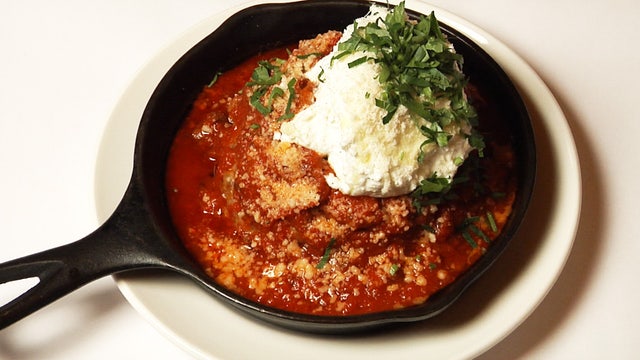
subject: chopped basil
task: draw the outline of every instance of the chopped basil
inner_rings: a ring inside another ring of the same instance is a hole
[[[262,99],[272,85],[278,84],[281,80],[282,76],[282,72],[277,64],[280,63],[281,59],[273,59],[270,61],[260,61],[252,73],[251,80],[247,82],[247,86],[255,86],[257,87],[250,97],[250,104],[259,112],[266,117],[272,111],[272,104],[275,98],[283,95],[285,93],[282,89],[275,87],[272,91],[271,95],[266,104],[263,104]]]
[[[395,275],[398,271],[400,268],[401,267],[397,264],[392,264],[390,268],[389,273],[391,276],[395,276]]]
[[[468,138],[469,144],[474,148],[478,150],[479,157],[483,157],[484,156],[484,152],[483,151],[485,147],[483,136],[476,131],[474,129],[471,134]]]
[[[366,56],[362,56],[364,57],[361,57],[348,63],[348,67],[351,68],[359,65],[368,61],[370,58]]]
[[[216,73],[210,82],[207,86],[208,87],[212,87],[217,81],[220,75],[222,75],[222,73],[220,72],[216,72]]]
[[[324,83],[325,80],[324,75],[325,71],[324,68],[321,68],[321,70],[318,75],[318,81],[322,83]]]
[[[478,247],[478,245],[474,239],[472,237],[467,231],[463,231],[462,234],[462,236],[473,249],[474,249]]]
[[[259,112],[265,116],[269,115],[272,111],[272,106],[275,99],[285,95],[285,90],[273,85],[279,84],[283,75],[279,67],[286,61],[282,59],[276,58],[269,61],[260,61],[252,73],[251,80],[245,85],[257,87],[254,92],[250,97],[250,104]],[[295,97],[295,87],[296,79],[292,78],[287,84],[287,88],[289,95],[284,113],[277,120],[290,119],[295,115],[291,112],[291,107]],[[271,87],[271,93],[265,104],[262,100]]]
[[[472,216],[467,218],[458,226],[455,227],[461,234],[464,239],[469,243],[472,248],[476,248],[477,244],[473,237],[471,232],[488,244],[492,240],[475,224],[480,220],[481,216]]]
[[[249,86],[270,86],[279,83],[282,77],[282,73],[278,66],[268,61],[260,61],[257,66],[254,70],[252,74],[251,79],[247,84]],[[277,63],[276,59],[272,60]]]
[[[487,211],[486,216],[487,219],[490,227],[493,232],[496,233],[498,232],[497,223],[496,225],[495,219],[493,215],[490,211]]]
[[[435,192],[439,193],[448,191],[451,186],[451,181],[446,178],[438,177],[434,174],[428,178],[423,180],[418,188],[423,195],[428,193]]]
[[[474,224],[470,224],[469,227],[470,230],[477,235],[483,240],[488,243],[491,241],[486,235],[482,230],[475,225]]]
[[[441,203],[445,200],[455,199],[457,195],[450,191],[453,185],[454,185],[458,182],[442,177],[438,177],[435,173],[428,178],[422,180],[416,189],[411,194],[412,200],[412,204],[418,212],[422,211],[423,205],[436,205]]]
[[[335,238],[331,238],[326,248],[322,257],[319,262],[316,266],[317,269],[321,269],[328,263],[331,251],[334,245],[336,240]]]
[[[266,106],[262,104],[261,99],[265,94],[267,92],[268,88],[258,88],[250,97],[250,104],[258,111],[263,115],[268,115],[271,111],[270,107],[266,107]]]
[[[452,136],[444,131],[436,123],[433,123],[429,126],[424,125],[419,128],[421,132],[427,139],[421,145],[421,149],[426,145],[432,143],[436,143],[440,147],[447,147],[448,143]],[[425,152],[421,152],[421,156],[419,156],[419,160],[422,161]]]
[[[314,52],[312,53],[310,53],[301,55],[297,55],[295,56],[299,59],[305,59],[312,56],[322,57],[323,55],[322,53]]]
[[[291,111],[291,107],[296,95],[295,90],[296,78],[293,78],[288,82],[287,87],[289,94],[285,111],[278,119],[279,120],[283,120],[292,118],[294,115]]]
[[[463,59],[460,54],[455,53],[440,28],[433,12],[428,16],[421,16],[417,22],[408,21],[403,1],[390,11],[385,19],[362,26],[354,22],[354,30],[350,38],[338,44],[339,53],[333,57],[332,61],[353,53],[362,51],[368,54],[350,62],[348,66],[353,67],[371,60],[379,64],[381,71],[379,80],[384,90],[380,97],[375,99],[375,105],[387,111],[381,120],[385,124],[390,121],[401,104],[425,120],[425,124],[417,124],[426,139],[421,148],[430,143],[434,143],[441,147],[446,146],[451,136],[442,130],[453,122],[475,123],[476,112],[466,99],[464,91],[467,81],[461,71]],[[469,138],[470,145],[481,153],[484,146],[481,135],[473,131]],[[435,105],[442,99],[449,101],[450,106],[442,108]]]

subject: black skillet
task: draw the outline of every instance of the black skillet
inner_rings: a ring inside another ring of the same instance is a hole
[[[133,174],[124,197],[111,217],[93,233],[73,243],[0,264],[0,283],[35,277],[40,278],[38,284],[0,309],[0,329],[6,327],[61,297],[98,278],[119,272],[147,268],[171,269],[187,276],[210,291],[212,295],[233,307],[273,324],[296,330],[320,333],[342,333],[369,329],[392,323],[424,320],[440,313],[456,300],[497,258],[514,235],[525,213],[533,187],[535,171],[535,149],[530,119],[521,98],[507,76],[485,52],[463,35],[443,24],[443,30],[465,58],[464,71],[475,83],[482,84],[482,89],[507,121],[503,124],[509,131],[517,148],[519,188],[514,210],[504,231],[480,260],[451,285],[434,295],[425,304],[402,310],[355,316],[327,317],[298,314],[267,307],[237,296],[212,281],[190,257],[175,234],[166,204],[164,185],[165,161],[175,133],[188,112],[195,97],[217,72],[227,70],[259,51],[312,37],[330,29],[342,29],[356,18],[367,14],[370,2],[334,0],[258,5],[238,12],[186,53],[166,74],[153,93],[143,114],[136,138]],[[419,14],[407,11],[413,18]]]

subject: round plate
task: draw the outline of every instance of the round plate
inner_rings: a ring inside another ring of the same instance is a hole
[[[538,152],[538,178],[527,215],[516,237],[499,259],[461,298],[442,314],[426,321],[362,335],[339,337],[317,336],[292,332],[264,324],[230,309],[193,282],[174,274],[160,271],[137,271],[115,276],[118,287],[132,306],[164,334],[192,354],[201,357],[226,359],[254,357],[258,351],[263,359],[280,359],[286,343],[286,355],[291,358],[322,359],[378,359],[420,357],[426,353],[435,358],[469,358],[482,353],[513,331],[539,304],[555,282],[569,254],[578,224],[581,195],[580,173],[575,145],[569,127],[559,106],[549,90],[537,75],[522,59],[493,37],[470,23],[442,9],[424,3],[408,0],[405,7],[426,14],[435,11],[437,18],[467,36],[489,53],[511,78],[523,97],[532,117]],[[164,74],[179,57],[223,22],[228,17],[241,9],[264,2],[258,0],[213,16],[191,29],[153,58],[134,80],[115,108],[106,129],[98,158],[96,177],[96,202],[99,219],[105,221],[118,204],[128,184],[133,164],[132,156],[138,124],[149,97]]]

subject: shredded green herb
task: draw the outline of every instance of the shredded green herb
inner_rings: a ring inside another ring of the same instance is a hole
[[[216,72],[216,73],[210,82],[207,86],[208,87],[212,87],[217,81],[220,75],[222,75],[222,73],[220,72]]]
[[[348,63],[348,67],[351,68],[355,67],[368,61],[370,58],[366,56],[363,56],[359,58]]]
[[[456,226],[456,229],[460,232],[462,236],[472,248],[476,248],[478,245],[474,238],[473,239],[472,233],[482,240],[487,243],[491,243],[491,239],[475,224],[482,218],[479,216],[472,216],[465,219],[460,225]]]
[[[464,92],[467,81],[462,72],[463,58],[454,51],[451,44],[441,30],[433,11],[427,16],[422,15],[416,20],[409,20],[403,1],[392,9],[383,19],[361,26],[355,22],[353,34],[339,44],[337,54],[331,58],[331,63],[350,54],[358,53],[363,55],[347,63],[350,68],[372,61],[380,65],[381,72],[378,77],[383,90],[381,95],[374,99],[376,105],[386,111],[381,121],[386,124],[390,121],[400,106],[404,106],[417,115],[416,124],[425,138],[420,147],[418,162],[424,161],[426,148],[432,144],[439,147],[446,147],[453,136],[445,130],[451,124],[471,125],[471,132],[467,137],[470,145],[477,150],[481,158],[485,146],[483,138],[473,127],[477,122],[477,115],[472,105],[468,102]],[[290,119],[294,117],[291,107],[295,99],[295,78],[288,81],[286,89],[279,88],[283,75],[280,67],[286,60],[276,58],[258,63],[247,85],[255,88],[249,102],[257,111],[266,116],[272,112],[274,100],[288,95],[286,108],[278,120]],[[457,179],[442,178],[434,175],[424,180],[412,194],[416,208],[429,204],[437,204],[447,199],[455,198],[456,194],[449,192]],[[467,161],[461,156],[453,160],[458,167]],[[321,69],[317,81],[324,82],[325,70]],[[321,54],[309,53],[297,57],[321,56]]]
[[[451,189],[452,183],[448,178],[438,177],[435,173],[430,177],[423,180],[417,189],[422,195],[430,193],[441,193],[449,191]]]
[[[448,200],[452,200],[457,198],[457,194],[451,191],[454,186],[468,180],[465,176],[459,176],[452,179],[440,177],[435,173],[431,176],[422,180],[416,189],[410,194],[412,199],[412,204],[419,213],[425,205],[436,205]]]
[[[248,86],[252,86],[256,85],[261,86],[270,86],[279,83],[282,77],[282,73],[278,65],[277,66],[278,59],[273,59],[273,63],[270,61],[262,61],[258,62],[258,66],[254,70],[252,74],[251,79],[247,84]]]
[[[326,82],[325,81],[325,76],[324,78],[325,73],[324,68],[321,68],[321,70],[318,75],[318,81],[322,83]]]
[[[324,55],[321,53],[314,52],[312,53],[304,54],[295,56],[299,59],[304,59],[308,58],[312,56],[322,57]]]
[[[471,235],[466,231],[462,231],[462,236],[473,249],[477,248],[478,246],[478,245]]]
[[[256,87],[249,100],[251,105],[259,112],[265,116],[269,115],[272,110],[272,106],[275,99],[285,95],[285,91],[275,85],[280,83],[283,75],[280,69],[280,65],[284,63],[283,59],[276,58],[269,61],[260,61],[252,74],[251,79],[246,85]],[[294,98],[295,100],[295,90],[294,92],[295,79],[291,79],[288,83],[287,88],[289,95],[285,112],[279,119],[286,119],[294,117],[290,110]],[[265,103],[263,103],[263,98],[272,86],[271,93]]]
[[[397,264],[392,264],[390,268],[389,273],[391,276],[395,276],[395,275],[398,271],[400,268],[401,267]]]
[[[295,91],[296,78],[292,78],[287,84],[287,87],[289,94],[285,111],[278,119],[279,120],[284,120],[288,119],[293,118],[294,114],[291,111],[291,107],[294,100],[296,96]]]
[[[487,211],[486,216],[487,219],[490,227],[493,232],[496,233],[498,232],[497,224],[496,224],[494,216],[491,211]]]
[[[262,104],[261,99],[265,94],[267,92],[268,88],[261,88],[263,89],[258,89],[251,95],[250,100],[250,104],[258,111],[262,114],[266,116],[267,115],[271,112],[271,108],[266,106]]]
[[[421,148],[428,144],[434,143],[441,147],[446,146],[451,136],[442,129],[454,122],[467,122],[473,125],[477,116],[474,109],[467,100],[464,91],[467,81],[460,70],[463,63],[463,57],[454,51],[440,28],[433,12],[428,16],[422,16],[416,21],[409,21],[403,1],[389,12],[383,21],[373,22],[361,27],[354,23],[354,31],[350,38],[339,44],[339,53],[333,57],[332,61],[356,52],[366,52],[366,54],[350,62],[348,66],[353,67],[371,60],[379,64],[381,68],[379,80],[383,88],[383,94],[375,100],[375,105],[387,111],[382,120],[386,124],[392,119],[399,106],[403,105],[426,121],[419,125],[420,130],[427,139]],[[473,131],[468,137],[470,145],[481,152],[485,145],[481,135]],[[448,106],[437,105],[445,102]]]
[[[469,229],[487,243],[488,243],[491,241],[489,237],[484,234],[484,232],[474,224],[470,224],[469,227]]]
[[[322,257],[316,266],[317,269],[321,269],[328,263],[330,256],[331,251],[334,245],[336,240],[335,238],[331,238],[324,252]]]

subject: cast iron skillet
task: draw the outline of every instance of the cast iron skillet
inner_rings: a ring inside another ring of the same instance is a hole
[[[505,123],[517,147],[519,186],[515,208],[504,231],[480,260],[451,285],[434,295],[424,304],[406,309],[358,316],[328,317],[297,314],[267,307],[237,296],[212,281],[185,250],[175,234],[166,204],[164,185],[165,161],[174,136],[196,96],[217,72],[226,70],[259,51],[312,37],[330,29],[342,29],[356,18],[366,14],[371,2],[334,0],[260,5],[248,8],[235,14],[178,60],[161,81],[150,98],[142,117],[136,140],[132,178],[122,201],[109,219],[93,233],[73,243],[0,264],[0,283],[21,279],[39,277],[38,284],[0,309],[0,328],[4,328],[87,283],[104,276],[124,271],[146,268],[161,268],[175,271],[193,279],[222,301],[233,307],[270,323],[296,330],[320,333],[342,333],[369,329],[392,323],[424,320],[443,311],[462,294],[464,290],[494,262],[514,235],[525,213],[533,187],[535,171],[535,148],[530,120],[525,107],[512,83],[495,62],[474,43],[446,25],[441,25],[457,50],[465,56],[464,70],[474,82],[481,84],[499,110],[509,121]],[[408,11],[412,17],[418,14]]]

